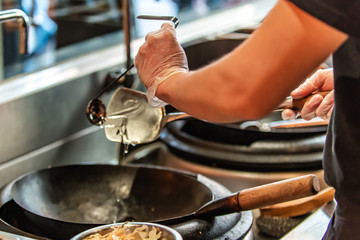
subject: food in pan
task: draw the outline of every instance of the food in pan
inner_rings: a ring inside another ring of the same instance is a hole
[[[83,239],[84,240],[166,240],[168,239],[162,236],[162,231],[159,230],[153,226],[149,227],[149,226],[144,225],[134,228],[127,227],[126,224],[120,226],[112,227],[112,231],[109,232],[105,234],[101,234],[99,233],[93,234]]]

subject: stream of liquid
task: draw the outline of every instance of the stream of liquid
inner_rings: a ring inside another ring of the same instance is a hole
[[[117,99],[122,106],[118,112],[114,112],[107,117],[112,120],[116,124],[106,126],[106,121],[104,127],[114,128],[116,135],[116,139],[119,143],[118,152],[118,162],[119,166],[126,166],[126,155],[129,150],[129,144],[130,142],[127,133],[127,126],[128,116],[136,114],[141,111],[139,103],[137,99],[131,98],[127,99],[123,97]],[[132,184],[134,180],[135,175],[125,169],[125,167],[121,167],[120,172],[117,179],[115,179],[113,189],[115,197],[115,205],[117,210],[118,211],[114,212],[113,222],[126,221],[130,219],[129,215],[130,195]]]
[[[115,214],[113,222],[115,223],[120,221],[129,220],[129,214],[130,194],[132,183],[133,179],[127,177],[125,172],[125,168],[120,168],[120,177],[118,183],[118,187],[117,185],[115,194],[117,210]],[[118,127],[118,131],[117,133],[120,137],[121,141],[119,143],[118,164],[123,167],[126,163],[125,158],[129,150],[129,143],[126,143],[127,136],[126,133],[126,118],[120,123],[122,124]]]

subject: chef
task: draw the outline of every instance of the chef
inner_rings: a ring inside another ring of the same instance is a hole
[[[196,71],[189,71],[184,51],[177,41],[174,27],[170,24],[163,24],[161,29],[147,34],[145,43],[141,46],[135,60],[135,65],[141,80],[147,88],[148,101],[154,106],[160,106],[167,103],[200,119],[216,122],[232,122],[250,119],[259,119],[269,114],[292,91],[293,98],[299,98],[317,91],[332,90],[325,98],[318,96],[305,105],[301,113],[306,120],[316,116],[327,118],[331,115],[324,153],[324,169],[326,182],[336,189],[337,208],[325,234],[324,239],[360,239],[357,228],[360,223],[360,120],[358,96],[360,92],[360,1],[352,0],[279,0],[259,27],[248,40],[220,59]],[[305,78],[332,53],[334,69],[320,71],[304,82]],[[298,113],[288,110],[283,113],[284,118],[294,118]]]

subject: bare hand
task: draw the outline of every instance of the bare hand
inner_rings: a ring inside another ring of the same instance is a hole
[[[304,105],[300,113],[291,109],[287,109],[282,112],[282,118],[287,120],[296,118],[300,114],[304,120],[310,120],[316,117],[319,117],[325,120],[329,119],[331,115],[333,108],[334,103],[333,78],[333,69],[325,69],[316,71],[315,73],[296,89],[290,94],[294,99],[298,99],[303,98],[309,95],[319,91],[327,91],[331,90],[329,94],[324,97],[317,95],[313,97],[308,101]]]

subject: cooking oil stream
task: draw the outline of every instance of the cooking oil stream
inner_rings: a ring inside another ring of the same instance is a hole
[[[113,222],[115,223],[119,221],[129,220],[129,212],[130,194],[133,178],[128,178],[124,168],[120,168],[120,177],[115,191],[115,195],[117,210],[114,214]],[[126,126],[127,118],[124,116],[119,126],[117,126],[117,134],[120,138],[119,145],[118,160],[118,165],[123,166],[126,164],[125,157],[128,152],[129,148],[129,143],[125,140],[127,139]]]

